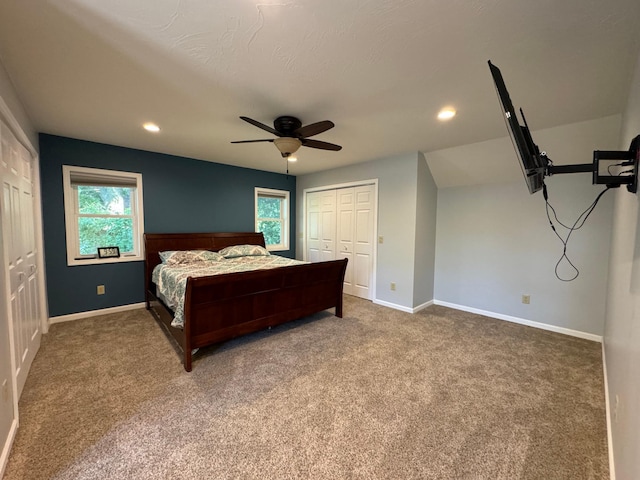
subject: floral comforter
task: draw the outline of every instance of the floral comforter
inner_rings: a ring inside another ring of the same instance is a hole
[[[201,262],[184,265],[172,265],[160,264],[155,267],[152,273],[152,280],[156,286],[158,295],[174,313],[174,318],[171,325],[177,328],[183,328],[184,320],[184,301],[187,277],[198,277],[242,272],[254,270],[268,269],[308,263],[275,255],[251,256],[223,259],[219,261]]]

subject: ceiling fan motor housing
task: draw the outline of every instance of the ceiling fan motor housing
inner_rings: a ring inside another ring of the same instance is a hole
[[[294,132],[302,126],[301,122],[298,118],[291,116],[281,116],[276,118],[274,122],[274,126],[275,130],[285,135],[294,135]]]

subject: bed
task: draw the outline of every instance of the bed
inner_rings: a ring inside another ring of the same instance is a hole
[[[182,317],[182,328],[173,327],[174,313],[165,303],[152,280],[154,268],[161,263],[160,252],[175,251],[206,250],[216,252],[233,245],[252,245],[265,246],[263,233],[185,233],[145,234],[145,300],[146,306],[182,355],[185,371],[192,371],[192,352],[197,349],[307,316],[334,307],[336,317],[342,317],[342,301],[344,277],[347,263],[345,259],[210,276],[187,278],[184,290],[184,303]]]

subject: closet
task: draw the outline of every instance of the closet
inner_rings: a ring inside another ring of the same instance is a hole
[[[42,246],[42,211],[40,205],[39,169],[37,153],[5,102],[0,97],[0,184],[2,188],[0,195],[0,445],[0,476],[6,466],[10,450],[18,428],[18,403],[32,362],[39,348],[42,333],[47,329],[47,310],[45,292]]]
[[[8,329],[11,345],[13,374],[18,398],[21,393],[31,364],[40,344],[42,329],[42,316],[40,310],[39,277],[39,258],[36,239],[36,223],[34,193],[36,186],[34,180],[35,160],[31,153],[16,137],[12,131],[4,122],[0,122],[0,178],[2,186],[1,210],[3,279],[2,284],[3,312],[9,320]]]
[[[306,192],[305,197],[306,212],[305,257],[307,261],[320,261],[347,258],[348,262],[344,285],[344,293],[368,299],[373,298],[372,283],[374,259],[375,217],[376,206],[375,195],[375,184],[358,185],[323,189]]]

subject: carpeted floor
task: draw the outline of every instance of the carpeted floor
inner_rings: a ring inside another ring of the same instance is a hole
[[[20,402],[20,426],[4,479],[537,479],[605,479],[609,477],[601,351],[600,344],[435,306],[412,315],[346,296],[343,320],[326,312],[201,351],[190,374],[183,370],[180,359],[145,309],[52,325],[34,362]]]

